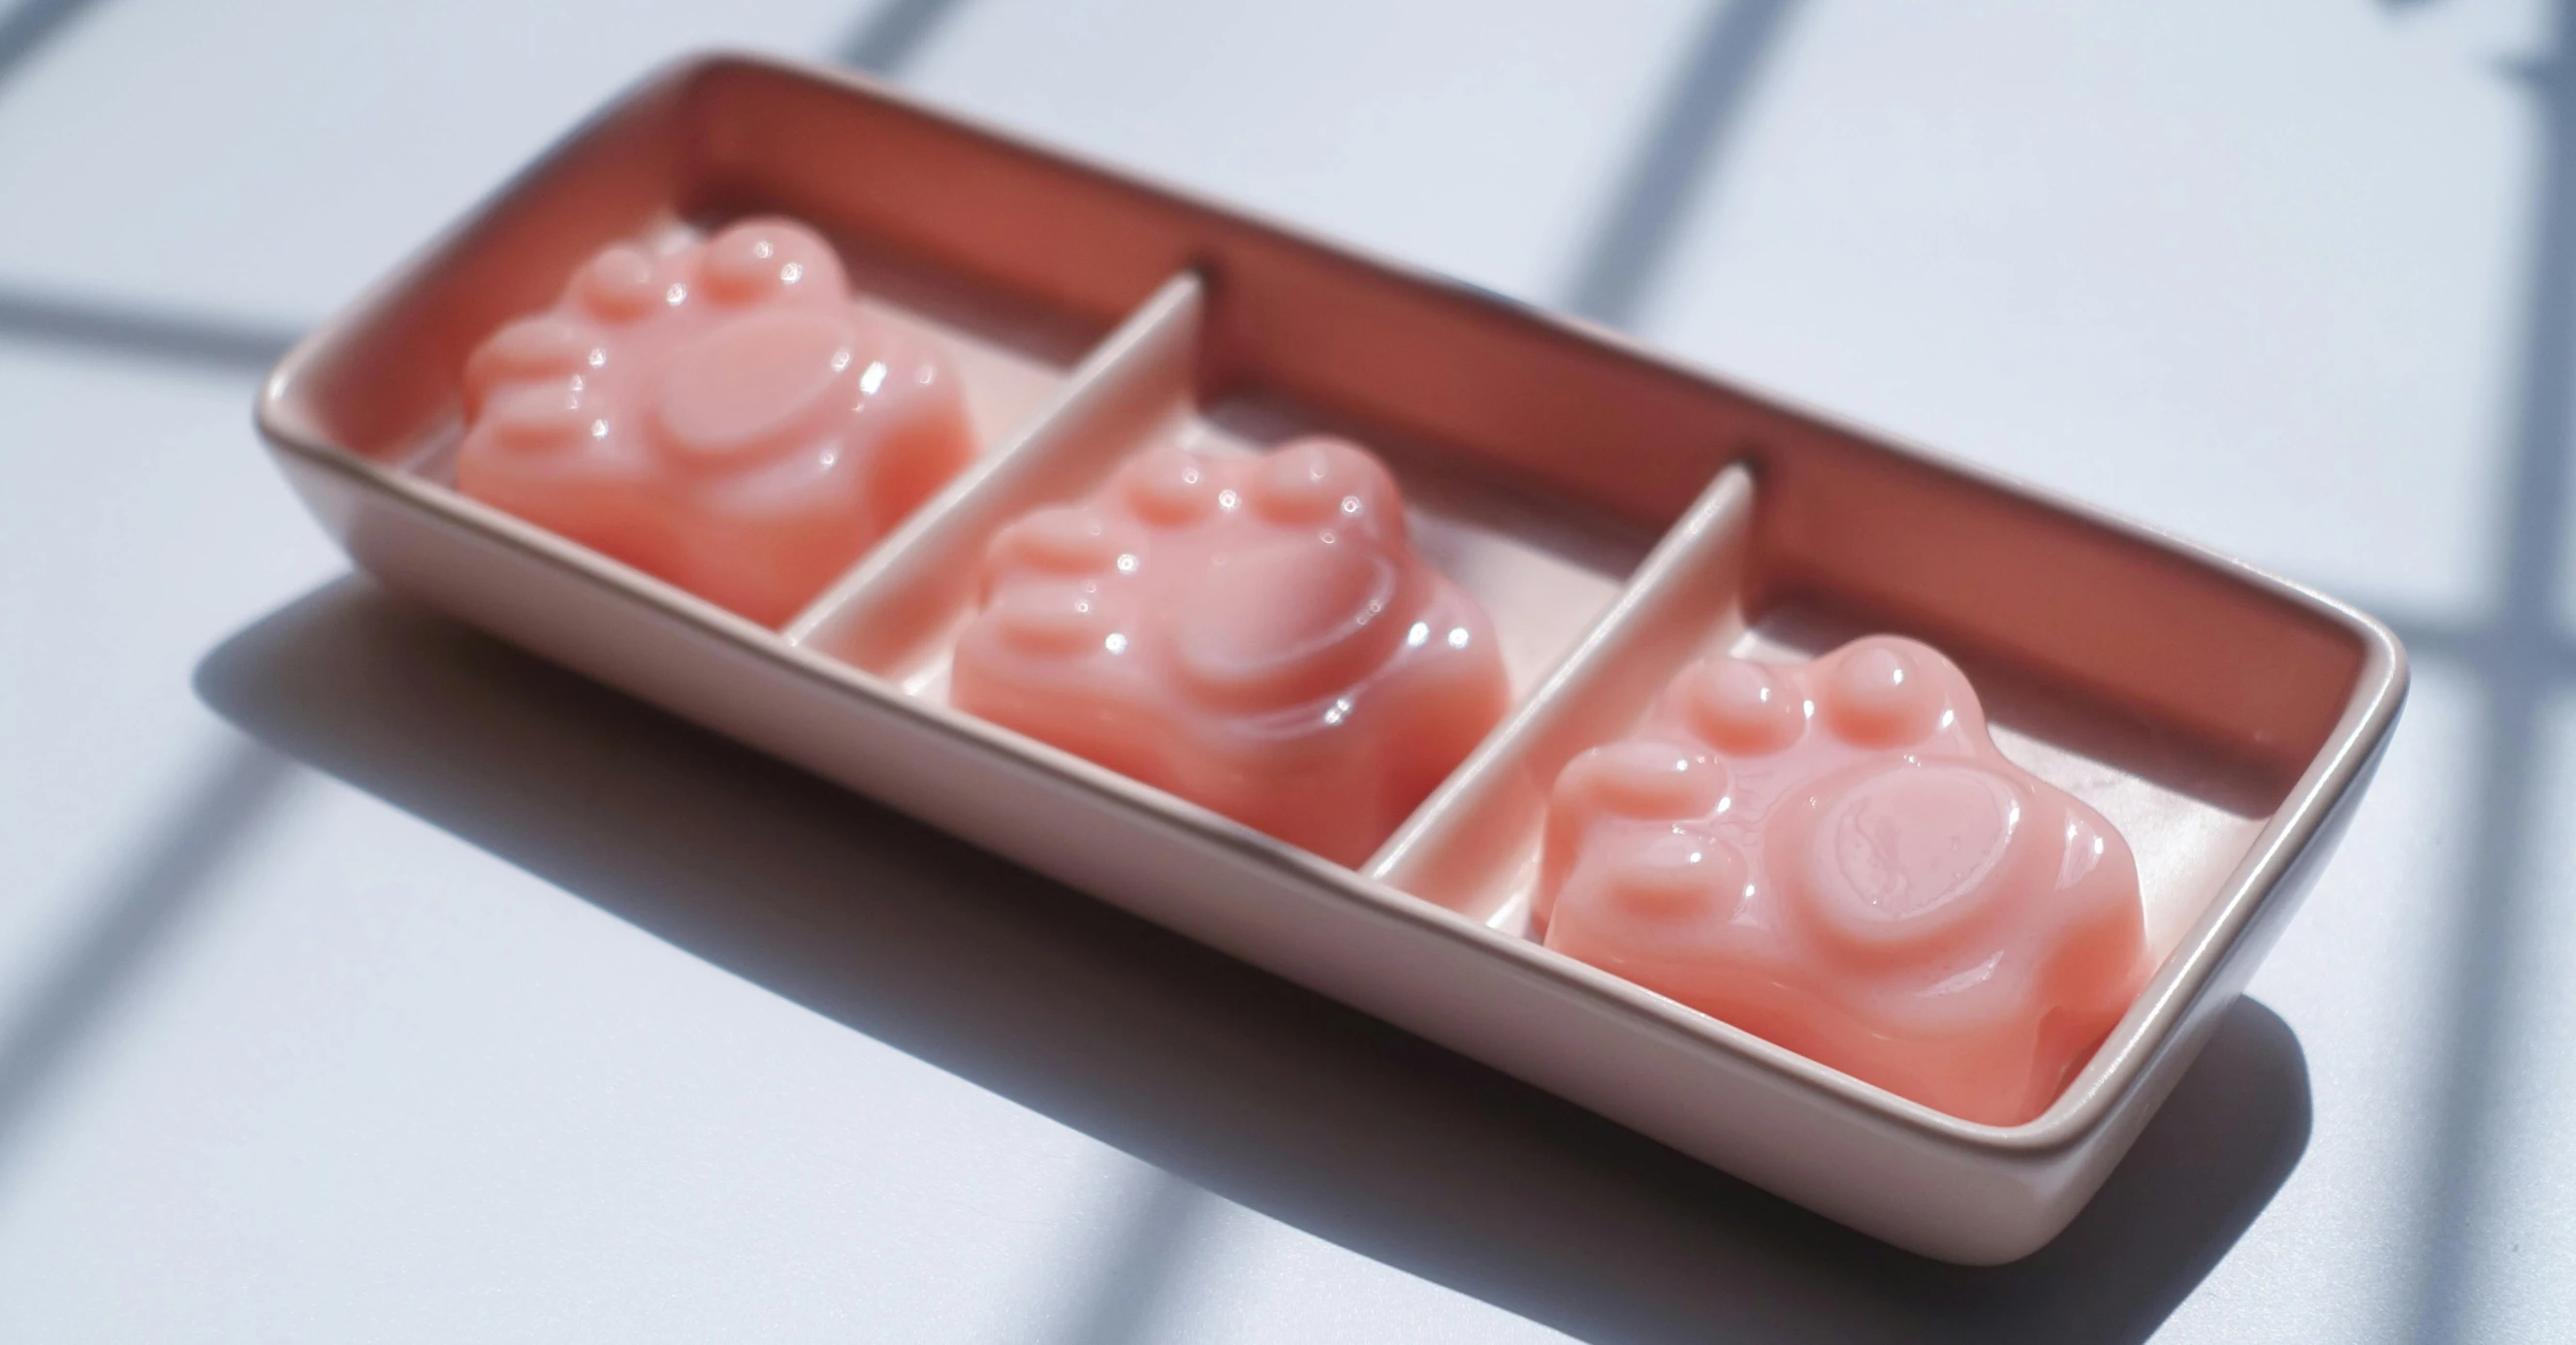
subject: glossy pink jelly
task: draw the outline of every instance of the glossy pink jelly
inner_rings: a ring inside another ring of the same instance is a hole
[[[2038,1116],[2131,1004],[2147,972],[2137,871],[2127,844],[2097,812],[2007,761],[1991,742],[1976,694],[1956,666],[1927,644],[1878,635],[1796,666],[1712,657],[1680,673],[1634,735],[1575,757],[1554,785],[1535,914],[1552,946],[1867,1081],[1965,1119],[2009,1126]]]
[[[1399,488],[1374,456],[1342,440],[1310,437],[1256,458],[1219,457],[1163,446],[1139,456],[1087,504],[1036,511],[999,533],[988,550],[985,601],[955,650],[950,698],[958,708],[1053,744],[1344,864],[1360,864],[1499,720],[1509,696],[1499,650],[1486,616],[1470,597],[1411,551]]]
[[[553,308],[503,327],[471,354],[463,379],[468,428],[457,459],[460,490],[768,625],[783,624],[972,456],[973,446],[959,385],[940,351],[854,304],[838,259],[821,237],[791,220],[755,217],[735,224],[705,243],[659,254],[620,244],[600,252],[578,270]]]

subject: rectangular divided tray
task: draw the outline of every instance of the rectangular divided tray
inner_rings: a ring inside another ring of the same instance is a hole
[[[364,569],[469,621],[1154,920],[1528,1080],[1825,1214],[1923,1254],[1975,1264],[2011,1260],[2042,1246],[2080,1210],[2177,1079],[2323,863],[2393,726],[2405,689],[2404,653],[2386,628],[2347,607],[2233,561],[1739,388],[1597,331],[958,120],[852,74],[718,55],[676,65],[620,99],[280,363],[259,401],[259,425],[307,505]],[[1872,630],[1926,638],[1969,672],[2008,757],[2107,815],[2136,851],[2157,972],[2127,1016],[2046,1114],[2013,1128],[1966,1123],[1846,1076],[1528,940],[1525,914],[1546,787],[1571,755],[1628,729],[1665,679],[1702,652],[1813,654]],[[1507,719],[1366,864],[1346,869],[946,705],[946,649],[971,608],[974,561],[997,526],[1034,506],[1079,498],[1149,440],[1250,449],[1314,428],[1342,433],[1384,456],[1404,489],[1418,546],[1493,616],[1516,702]],[[568,271],[606,242],[698,232],[753,212],[795,215],[831,236],[865,301],[953,350],[982,456],[785,627],[767,629],[451,490],[464,357],[492,329],[551,301]]]

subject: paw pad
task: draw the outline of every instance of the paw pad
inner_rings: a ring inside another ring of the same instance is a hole
[[[1140,454],[1084,505],[1036,511],[1000,531],[987,550],[984,606],[961,637],[952,667],[952,701],[961,709],[1072,751],[1342,863],[1360,863],[1500,719],[1508,694],[1496,639],[1475,602],[1411,551],[1397,486],[1377,459],[1345,441],[1310,437],[1256,458],[1221,457],[1165,446]]]
[[[1972,687],[1946,657],[1915,641],[1872,636],[1802,666],[1710,658],[1679,674],[1634,737],[1590,750],[1564,768],[1552,793],[1536,914],[1551,945],[1867,1081],[1968,1119],[2011,1125],[2039,1114],[2127,1008],[2144,980],[2143,923],[2134,859],[2115,831],[2088,807],[2008,762],[1993,745]]]
[[[819,236],[790,220],[742,220],[706,242],[659,255],[627,244],[608,247],[578,268],[551,310],[504,326],[470,355],[463,377],[467,430],[457,461],[460,490],[767,624],[783,623],[973,455],[958,382],[937,350],[853,304],[838,258]]]

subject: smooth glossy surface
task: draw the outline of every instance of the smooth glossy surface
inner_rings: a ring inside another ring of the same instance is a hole
[[[1397,484],[1371,454],[1347,442],[1317,436],[1248,460],[1159,445],[1138,457],[1088,503],[1033,512],[999,533],[987,553],[987,599],[955,649],[951,698],[958,708],[1064,748],[1345,864],[1361,861],[1500,719],[1509,693],[1490,622],[1470,597],[1412,552]]]
[[[2126,842],[2095,810],[2007,761],[1991,742],[1973,689],[1951,661],[1921,642],[1882,636],[1857,641],[1805,665],[1768,664],[1721,656],[1692,665],[1673,681],[1638,733],[1575,757],[1553,791],[1535,915],[1549,944],[1863,1079],[1967,1119],[2010,1125],[2038,1116],[2127,1008],[2147,975],[2137,869]]]
[[[853,304],[839,259],[813,230],[781,218],[738,221],[710,241],[658,255],[628,244],[606,248],[578,269],[551,310],[504,326],[473,352],[464,381],[469,427],[458,455],[458,485],[466,492],[766,624],[781,624],[974,454],[960,385],[942,351]]]

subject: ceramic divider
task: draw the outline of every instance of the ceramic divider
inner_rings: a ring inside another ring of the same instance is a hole
[[[984,545],[997,530],[1025,512],[1088,492],[1186,399],[1204,303],[1204,284],[1196,272],[1182,272],[1166,282],[1083,360],[1044,408],[1008,444],[971,464],[782,629],[782,637],[942,701],[946,646],[973,613]]]
[[[1512,932],[1525,933],[1549,791],[1569,759],[1630,729],[1669,680],[1701,653],[1730,644],[1747,626],[1742,594],[1750,556],[1755,485],[1751,471],[1741,464],[1725,467],[1632,575],[1619,597],[1547,677],[1385,843],[1363,870],[1366,876]]]

